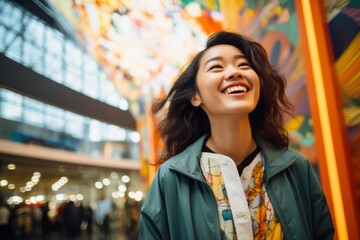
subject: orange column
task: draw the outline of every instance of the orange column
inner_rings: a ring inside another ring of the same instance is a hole
[[[159,165],[157,165],[157,161],[159,160],[159,153],[161,149],[161,140],[160,135],[157,129],[157,125],[156,120],[154,116],[150,115],[149,118],[148,124],[149,134],[149,173],[148,180],[149,178],[149,183],[150,185],[158,169]]]
[[[295,0],[298,17],[299,30],[304,58],[309,99],[314,130],[316,138],[316,146],[318,157],[321,179],[325,194],[329,202],[335,226],[338,239],[360,239],[360,232],[359,222],[356,217],[359,213],[358,205],[356,204],[355,187],[351,169],[351,160],[348,146],[348,142],[342,109],[342,104],[337,77],[335,70],[335,64],[328,29],[323,1]]]

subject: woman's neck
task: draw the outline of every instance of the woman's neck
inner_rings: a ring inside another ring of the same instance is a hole
[[[256,144],[252,136],[250,124],[248,118],[244,118],[239,121],[239,119],[235,120],[224,121],[224,119],[220,122],[211,122],[211,135],[206,144],[209,148],[216,152],[227,156],[233,159],[236,165],[240,164],[250,153],[256,149]]]

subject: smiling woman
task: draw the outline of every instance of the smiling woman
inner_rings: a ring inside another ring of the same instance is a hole
[[[155,103],[152,110],[155,115],[167,106],[166,116],[159,122],[159,131],[165,144],[163,154],[157,163],[161,164],[153,181],[141,210],[140,239],[332,239],[334,234],[333,224],[326,200],[318,180],[309,163],[302,155],[288,148],[289,140],[283,125],[283,117],[292,107],[285,95],[286,79],[271,66],[264,48],[259,44],[239,34],[228,32],[219,32],[209,37],[205,49],[198,53],[177,78],[165,99]]]

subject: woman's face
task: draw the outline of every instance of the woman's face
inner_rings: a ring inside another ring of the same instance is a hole
[[[217,45],[208,49],[201,58],[199,63],[199,67],[196,78],[197,88],[197,93],[190,99],[193,106],[201,106],[207,114],[209,118],[218,116],[233,115],[247,115],[254,110],[258,102],[260,93],[260,81],[258,75],[252,68],[242,52],[233,46],[229,45]]]

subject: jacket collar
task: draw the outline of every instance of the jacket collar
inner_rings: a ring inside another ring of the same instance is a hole
[[[170,167],[171,168],[188,176],[199,180],[204,181],[204,177],[203,177],[200,165],[200,157],[202,150],[203,145],[205,140],[207,139],[208,135],[204,135],[201,137],[192,144],[188,146],[185,150],[168,160]]]
[[[285,169],[295,162],[296,158],[297,155],[292,151],[291,151],[286,148],[277,148],[270,144],[264,141],[257,136],[254,136],[255,140],[257,144],[260,148],[261,152],[264,157],[265,171],[265,181],[267,181],[272,177],[281,171]]]
[[[208,138],[208,134],[202,136],[192,144],[187,147],[184,151],[176,155],[163,164],[170,164],[170,168],[182,173],[190,177],[198,179],[204,182],[204,178],[202,174],[199,161],[204,141]],[[267,181],[276,174],[289,166],[294,162],[296,158],[296,154],[292,151],[286,149],[282,149],[276,148],[272,146],[256,136],[255,135],[255,140],[257,144],[260,148],[261,152],[264,157],[265,167],[265,181]]]

